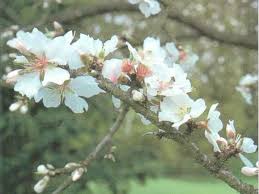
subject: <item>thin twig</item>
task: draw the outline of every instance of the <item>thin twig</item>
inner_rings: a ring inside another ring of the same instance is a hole
[[[113,136],[118,130],[123,122],[127,112],[128,112],[128,106],[126,105],[122,105],[122,107],[119,111],[119,114],[116,120],[112,126],[109,131],[106,135],[99,143],[95,148],[86,158],[86,159],[80,162],[83,165],[79,167],[88,167],[91,162],[97,158],[97,157],[104,148],[111,140]],[[58,187],[54,192],[53,190],[52,194],[58,194],[60,193],[70,186],[73,182],[71,176],[69,176],[62,184],[58,186]],[[64,171],[69,172],[70,172],[76,169],[75,168],[67,169],[64,168]],[[59,169],[60,172],[63,169]]]

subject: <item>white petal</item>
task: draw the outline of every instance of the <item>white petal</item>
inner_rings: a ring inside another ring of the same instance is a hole
[[[47,67],[45,71],[44,80],[42,82],[43,86],[45,86],[49,83],[55,83],[59,85],[62,85],[65,81],[70,79],[70,75],[68,71],[64,69],[57,67],[48,67],[48,69]]]
[[[223,124],[221,120],[217,118],[211,118],[213,119],[209,119],[208,122],[208,129],[212,132],[218,133],[221,129],[222,131],[223,125]]]
[[[221,138],[220,137],[217,133],[212,133],[214,132],[208,133],[210,132],[205,131],[205,137],[208,139],[209,143],[213,145],[213,151],[216,152],[221,152],[221,151],[217,143],[217,140]]]
[[[190,114],[192,118],[196,118],[200,116],[205,110],[206,108],[205,101],[203,99],[199,99],[197,100],[193,103],[191,107],[191,111]]]
[[[87,98],[91,97],[100,93],[104,93],[104,91],[100,89],[96,81],[96,79],[90,76],[79,76],[74,79],[73,78],[69,84],[70,88],[74,91],[75,91],[77,95],[86,97]]]
[[[50,107],[58,107],[60,105],[61,101],[61,92],[56,88],[46,87],[42,87],[37,94],[36,94],[34,98],[36,102],[38,102],[42,99],[43,99],[43,103],[45,107],[49,108]]]
[[[184,118],[178,122],[175,122],[172,126],[176,128],[178,130],[180,126],[190,120],[191,118],[189,114],[185,115],[184,114]]]
[[[257,149],[257,145],[254,145],[254,143],[253,139],[245,137],[244,136],[243,141],[241,148],[240,148],[243,152],[248,153],[254,153]]]
[[[70,92],[66,92],[65,95],[65,102],[64,102],[66,106],[67,106],[75,113],[83,113],[83,112],[88,110],[88,105],[86,101],[82,98],[73,93]]]
[[[114,83],[117,83],[117,81],[119,77],[121,74],[121,72],[122,60],[118,59],[109,59],[111,60],[106,60],[104,63],[103,70],[102,68],[102,73],[103,77],[104,77],[110,80]]]
[[[104,56],[106,56],[110,53],[116,50],[118,48],[116,47],[118,43],[118,37],[116,36],[112,36],[112,38],[104,43]]]
[[[141,120],[141,121],[144,125],[148,125],[152,123],[142,115],[141,114],[137,114],[140,116]]]
[[[28,96],[26,97],[31,98],[37,93],[41,86],[40,77],[39,73],[38,72],[35,72],[31,73],[25,74],[18,76],[17,81],[14,87],[14,90],[18,92],[23,95]]]

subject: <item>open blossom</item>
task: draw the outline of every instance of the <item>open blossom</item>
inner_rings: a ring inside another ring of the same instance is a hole
[[[85,111],[83,110],[87,111],[88,107],[88,106],[87,102],[81,97],[89,98],[100,93],[105,92],[99,88],[98,85],[93,77],[89,76],[80,76],[66,82],[62,85],[53,84],[53,83],[41,88],[35,97],[34,97],[36,102],[38,102],[42,99],[45,107],[58,107],[64,99],[64,101],[65,105],[69,107],[72,111],[76,113],[81,113]]]
[[[223,124],[219,117],[220,117],[220,112],[216,110],[218,103],[212,105],[209,111],[207,119],[207,130],[205,130],[205,136],[208,140],[213,146],[214,153],[215,152],[221,152],[221,151],[218,145],[218,142],[223,140],[218,134],[221,129],[222,131],[223,125]]]
[[[109,54],[113,52],[117,49],[118,40],[117,36],[112,36],[111,39],[103,43],[102,41],[98,39],[94,39],[88,35],[80,34],[80,37],[77,41],[72,44],[76,51],[81,55],[90,55],[99,58],[104,58]]]
[[[159,64],[164,62],[166,56],[166,52],[165,51],[160,45],[160,40],[152,37],[146,37],[143,44],[143,49],[138,50],[138,51],[129,44],[131,43],[126,42],[126,46],[127,45],[130,52],[135,60],[139,63],[144,65],[148,67],[150,67],[154,64]]]
[[[158,117],[159,117],[159,121],[169,121],[173,123],[173,125],[171,125],[177,129],[184,123],[185,123],[191,119],[199,117],[205,110],[207,108],[203,99],[199,99],[195,101],[191,99],[188,95],[183,93],[184,94],[179,94],[172,97],[165,97],[161,103],[160,104],[160,111]]]
[[[138,6],[140,10],[145,16],[145,17],[149,17],[150,15],[154,15],[158,14],[161,10],[159,2],[155,0],[127,0],[130,2],[128,3],[135,4],[139,4],[139,6]]]
[[[110,80],[111,82],[116,83],[117,83],[117,82],[119,78],[122,74],[122,60],[118,59],[112,59],[104,61],[103,70],[102,68],[102,73],[103,77],[104,77]]]
[[[58,67],[59,66],[69,65],[70,69],[75,69],[79,67],[76,62],[78,61],[70,53],[74,53],[70,44],[74,37],[71,31],[62,36],[57,37],[53,39],[49,39],[42,33],[35,28],[31,33],[20,31],[17,33],[17,37],[7,42],[8,45],[20,51],[23,56],[17,56],[14,62],[22,64],[24,69],[12,71],[9,75],[9,79],[6,80],[15,82],[14,90],[30,98],[34,96],[42,85],[44,86],[51,82],[60,85],[70,78],[70,75],[68,71],[62,68]]]
[[[152,70],[153,73],[145,78],[146,88],[147,86],[147,92],[148,96],[154,96],[158,95],[167,96],[172,96],[181,93],[188,93],[192,90],[190,81],[187,79],[187,75],[181,68],[178,64],[174,64],[173,68],[166,66],[168,65],[162,64],[158,64],[160,65],[153,65]]]
[[[244,76],[240,79],[239,84],[236,88],[236,90],[240,92],[244,99],[245,99],[246,103],[251,105],[252,103],[252,90],[251,88],[256,84],[258,79],[257,75],[254,75],[248,74]]]

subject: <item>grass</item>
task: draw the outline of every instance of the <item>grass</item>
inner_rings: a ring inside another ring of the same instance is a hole
[[[218,180],[211,178],[206,178],[198,177],[194,177],[174,178],[166,178],[152,179],[148,179],[145,184],[141,184],[137,182],[133,181],[130,184],[131,188],[129,194],[209,194],[237,194],[237,192],[224,183]],[[106,194],[110,194],[107,188],[103,185],[92,183],[91,188],[94,194],[99,194],[101,193]],[[252,184],[256,185],[256,178],[250,179],[247,181]]]

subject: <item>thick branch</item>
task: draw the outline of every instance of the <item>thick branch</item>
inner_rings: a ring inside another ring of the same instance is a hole
[[[112,126],[109,131],[106,135],[99,143],[95,148],[86,158],[86,159],[80,162],[81,166],[79,167],[88,167],[93,160],[95,160],[100,153],[105,147],[112,139],[113,135],[117,132],[121,125],[122,124],[127,112],[128,112],[128,106],[125,106],[123,105],[119,112],[119,114],[116,120]],[[51,194],[58,194],[65,190],[68,187],[73,183],[71,176],[70,176]],[[54,172],[52,176],[55,176],[59,174],[72,172],[73,171],[77,168],[80,168],[78,167],[72,167],[70,168],[65,168],[57,169],[52,172]]]
[[[167,18],[170,19],[175,20],[186,25],[187,26],[192,28],[196,30],[200,35],[208,37],[210,39],[219,41],[224,43],[247,48],[252,49],[257,49],[258,44],[257,43],[252,36],[248,35],[246,36],[242,36],[238,34],[225,32],[221,32],[217,31],[212,27],[202,21],[199,21],[191,17],[187,17],[183,15],[182,10],[178,10],[177,8],[170,4],[165,0],[160,1],[164,5],[162,13],[166,11],[169,12]],[[139,12],[136,6],[132,5],[125,1],[108,1],[94,4],[90,6],[84,7],[76,8],[72,12],[71,9],[67,9],[62,13],[58,13],[58,15],[54,16],[54,20],[60,21],[61,23],[66,24],[74,23],[76,19],[77,20],[83,19],[90,16],[94,16],[102,14],[107,13],[118,11],[129,12]]]
[[[138,113],[142,114],[160,129],[162,129],[167,132],[164,137],[171,139],[179,143],[186,149],[190,152],[190,156],[195,159],[196,162],[200,164],[211,173],[211,174],[225,182],[231,187],[243,194],[256,194],[257,190],[251,185],[242,182],[236,177],[226,168],[221,165],[217,165],[217,159],[213,160],[209,159],[208,156],[201,152],[195,143],[191,141],[191,138],[187,135],[181,132],[183,130],[177,130],[171,127],[171,124],[168,122],[159,122],[157,115],[144,106],[145,105],[134,101],[128,93],[123,91],[105,79],[99,77],[100,83],[99,81],[99,86],[104,90],[112,94],[123,101],[131,107]]]

